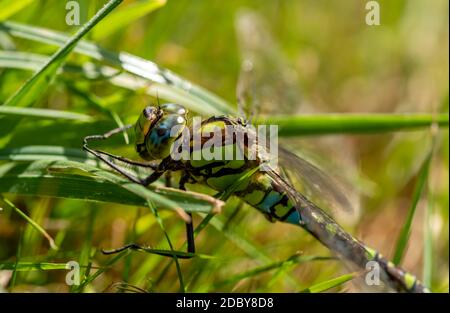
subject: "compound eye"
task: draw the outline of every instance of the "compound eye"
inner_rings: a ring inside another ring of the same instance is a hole
[[[143,113],[144,117],[148,120],[152,120],[156,114],[157,108],[156,108],[152,106],[147,106],[143,111]]]
[[[166,134],[167,130],[162,128],[159,128],[157,131],[158,136],[164,136]]]
[[[165,113],[169,113],[181,115],[185,115],[187,112],[187,110],[182,106],[178,104],[172,103],[167,103],[162,105],[161,104],[161,109],[163,109]]]

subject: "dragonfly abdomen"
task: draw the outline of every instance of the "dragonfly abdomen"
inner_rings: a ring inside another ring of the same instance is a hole
[[[252,176],[247,189],[236,192],[235,194],[241,198],[246,202],[263,213],[272,221],[283,221],[298,225],[300,220],[300,216],[293,202],[284,191],[278,189],[277,186],[269,176],[263,171],[259,171]]]
[[[190,174],[195,181],[202,183],[215,190],[220,192],[224,192],[229,188],[234,188],[233,193],[250,205],[258,210],[265,215],[272,221],[283,221],[298,225],[300,220],[300,216],[293,202],[284,191],[280,190],[271,177],[267,175],[264,171],[258,170],[253,173],[255,167],[249,166],[244,162],[240,167],[233,167],[238,163],[235,161],[212,161],[207,163],[190,161]],[[240,181],[239,181],[242,177],[246,177]]]

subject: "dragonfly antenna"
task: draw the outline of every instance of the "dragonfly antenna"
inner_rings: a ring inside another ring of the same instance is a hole
[[[156,90],[156,96],[158,107],[159,108],[160,107],[160,103],[159,98],[158,90]]]

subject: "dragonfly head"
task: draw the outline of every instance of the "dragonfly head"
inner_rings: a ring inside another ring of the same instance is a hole
[[[186,125],[187,110],[183,106],[172,103],[168,103],[157,107],[151,106],[147,106],[142,112],[135,124],[136,144],[135,146],[136,150],[143,159],[148,160],[154,160],[163,159],[170,155],[170,149],[174,141],[179,137]]]

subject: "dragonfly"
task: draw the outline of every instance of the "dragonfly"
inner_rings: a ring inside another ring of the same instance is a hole
[[[306,160],[280,146],[278,150],[280,166],[273,166],[264,156],[271,155],[267,146],[256,143],[256,149],[262,157],[254,158],[249,143],[255,136],[251,120],[242,116],[254,116],[246,113],[248,102],[258,102],[258,98],[254,91],[255,85],[251,83],[250,74],[255,77],[254,66],[259,59],[262,66],[274,65],[273,59],[282,61],[282,58],[274,58],[270,47],[271,43],[266,40],[259,44],[256,38],[268,39],[267,34],[257,34],[262,28],[257,18],[252,13],[244,12],[237,19],[237,30],[246,59],[253,61],[244,65],[237,87],[237,94],[240,116],[212,116],[203,120],[197,130],[189,119],[188,110],[180,104],[170,103],[145,107],[134,125],[129,125],[114,129],[104,134],[84,137],[83,148],[107,164],[113,169],[133,182],[146,186],[150,185],[167,173],[180,172],[179,186],[180,190],[186,190],[186,184],[200,184],[215,190],[219,196],[236,196],[261,213],[270,221],[293,224],[304,229],[337,256],[364,271],[370,261],[378,266],[381,280],[390,288],[399,292],[430,292],[427,288],[414,276],[388,260],[379,253],[345,231],[319,203],[323,198],[329,206],[351,210],[352,205],[345,192],[334,179]],[[97,140],[105,140],[133,128],[135,136],[134,148],[136,153],[142,160],[138,161],[90,147],[89,142]],[[258,72],[256,78],[258,89],[264,89],[264,98],[286,105],[301,98],[290,85],[291,80],[282,75],[275,78],[271,75],[270,82],[276,81],[283,92],[277,93],[272,83],[263,86],[263,77]],[[194,138],[200,139],[200,150],[204,149],[213,132],[213,129],[224,135],[216,149],[222,150],[241,151],[242,157],[237,159],[227,159],[223,158],[215,159],[198,158],[194,157],[196,143]],[[196,254],[192,217],[189,213],[190,219],[186,222],[187,254],[177,255],[181,258],[189,258]],[[173,149],[175,141],[182,142],[189,148],[187,158],[173,158]],[[151,173],[145,176],[136,175],[120,166],[117,162],[143,169],[148,169]],[[115,253],[128,249],[146,249],[134,243],[104,253]],[[174,251],[157,250],[152,252],[163,256],[174,257]],[[287,72],[279,69],[284,65],[277,64],[271,71],[278,74]],[[226,136],[231,127],[239,136]],[[269,103],[269,107],[273,111],[274,106]],[[297,180],[297,185],[293,183],[293,178]],[[172,128],[177,130],[170,135]],[[243,143],[237,139],[243,138]]]
[[[169,172],[181,172],[179,184],[180,190],[186,190],[186,183],[202,184],[220,193],[233,194],[263,214],[272,222],[278,221],[293,224],[303,228],[329,249],[342,258],[351,262],[362,269],[371,261],[379,265],[381,279],[394,290],[409,292],[424,292],[429,291],[415,276],[394,265],[375,250],[367,246],[344,230],[332,217],[295,189],[278,168],[272,166],[262,157],[268,153],[265,146],[256,146],[261,152],[256,158],[251,155],[252,147],[248,144],[253,136],[247,122],[240,117],[224,116],[213,116],[202,121],[198,130],[188,123],[188,110],[179,104],[167,103],[161,105],[145,107],[135,124],[117,128],[101,135],[92,135],[84,138],[83,149],[92,154],[107,164],[113,169],[135,183],[148,186]],[[95,140],[104,140],[133,127],[135,134],[135,150],[143,161],[137,161],[89,147],[89,142]],[[242,158],[204,158],[201,152],[194,158],[196,142],[194,138],[200,138],[200,148],[204,149],[214,130],[222,133],[220,145],[215,148],[242,152]],[[195,245],[192,218],[186,223],[187,245],[187,255],[181,257],[189,258],[196,252]],[[126,163],[130,165],[151,169],[151,174],[142,178],[119,166],[114,160]],[[177,140],[189,146],[187,158],[173,158]],[[131,244],[105,253],[115,253],[129,248],[140,249],[139,245]],[[231,128],[236,133],[241,133],[245,143],[238,142],[238,136],[227,135]],[[173,258],[173,252],[160,250],[157,254]],[[303,164],[308,161],[298,159],[296,164]],[[296,156],[290,155],[291,161]]]

